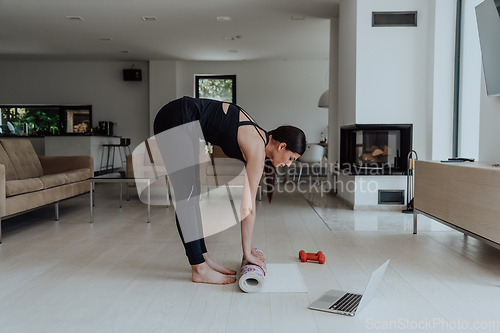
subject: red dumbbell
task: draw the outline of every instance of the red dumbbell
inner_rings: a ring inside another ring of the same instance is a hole
[[[324,264],[324,263],[326,259],[325,255],[320,251],[319,251],[316,253],[307,253],[303,250],[302,249],[299,253],[299,257],[302,262],[306,262],[308,260],[315,261],[319,261],[320,264]]]

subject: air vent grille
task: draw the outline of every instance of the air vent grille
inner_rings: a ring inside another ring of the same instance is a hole
[[[82,17],[78,16],[66,16],[66,19],[70,20],[79,21],[83,21],[84,19]]]
[[[372,27],[417,27],[417,11],[409,11],[407,12],[372,12]]]
[[[379,190],[378,193],[378,204],[394,204],[403,205],[405,202],[404,193],[406,192],[403,190]]]

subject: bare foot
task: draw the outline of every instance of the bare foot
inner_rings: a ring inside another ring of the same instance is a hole
[[[221,284],[230,284],[235,282],[237,278],[224,275],[214,270],[205,262],[201,264],[195,265],[192,266],[192,281],[198,283]]]
[[[236,271],[229,269],[218,263],[214,261],[209,257],[208,253],[204,253],[203,255],[206,262],[212,269],[223,274],[228,275],[235,275],[236,273]]]

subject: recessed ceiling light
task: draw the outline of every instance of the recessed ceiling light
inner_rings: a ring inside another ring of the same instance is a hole
[[[238,53],[238,50],[228,50],[229,53]]]
[[[291,18],[289,19],[294,20],[304,20],[305,18],[305,16],[291,16]]]
[[[224,40],[234,40],[241,39],[242,37],[242,35],[236,35],[238,36],[230,37],[225,37]]]
[[[98,39],[101,41],[112,41],[112,38],[108,37],[99,37]]]
[[[227,16],[217,16],[217,20],[220,21],[231,21],[231,17]]]
[[[84,19],[82,17],[78,16],[66,16],[66,19],[70,20],[74,20],[83,21]]]
[[[127,50],[121,50],[123,51],[118,51],[118,53],[127,54],[131,53]]]
[[[157,21],[157,18],[153,16],[144,16],[143,15],[142,20],[149,22],[153,22]]]

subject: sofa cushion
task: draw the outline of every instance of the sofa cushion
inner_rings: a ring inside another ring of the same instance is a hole
[[[71,183],[72,183],[89,179],[90,177],[91,179],[91,172],[89,168],[81,168],[83,169],[79,169],[64,173],[68,176],[68,177]]]
[[[13,165],[8,155],[1,144],[0,145],[0,164],[3,164],[5,167],[5,180],[7,181],[14,180],[18,180],[18,177]]]
[[[30,141],[26,139],[14,139],[10,140],[1,140],[1,143],[13,165],[19,180],[31,178],[37,178],[43,175],[43,170],[38,157]]]
[[[43,185],[43,188],[46,189],[53,187],[71,183],[71,182],[69,178],[66,174],[62,173],[59,174],[47,175],[46,175],[39,177],[39,178]]]
[[[29,178],[31,179],[16,180],[6,181],[6,197],[8,197],[20,194],[38,191],[43,189],[43,183],[37,178]]]
[[[68,184],[63,186],[59,186],[44,190],[19,195],[6,198],[6,216],[42,206],[51,203],[66,199],[76,195],[89,192],[89,186],[88,182],[76,182],[78,183]]]

